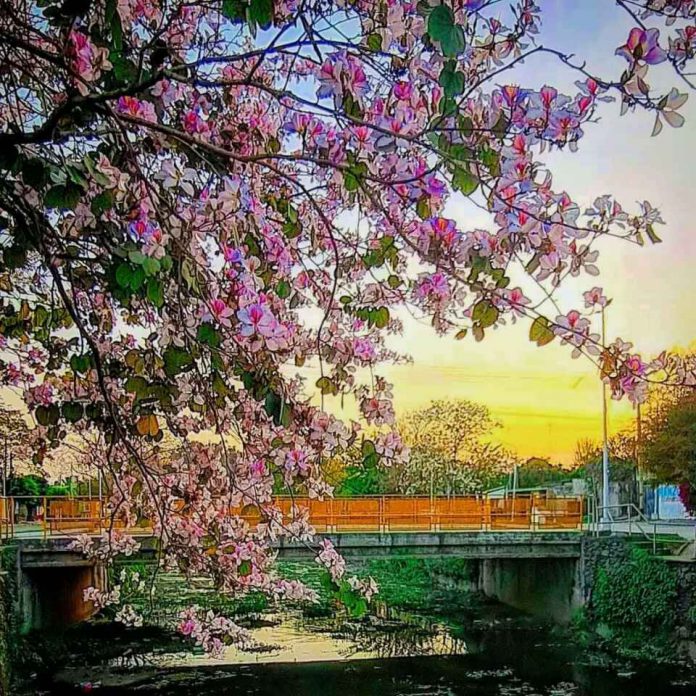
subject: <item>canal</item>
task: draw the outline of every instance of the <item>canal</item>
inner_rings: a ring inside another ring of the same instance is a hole
[[[44,667],[25,683],[25,693],[59,696],[92,693],[107,696],[227,696],[231,694],[357,696],[469,695],[474,696],[590,696],[683,696],[696,694],[696,676],[684,666],[626,661],[587,649],[578,639],[577,627],[556,627],[461,589],[465,574],[460,568],[458,582],[445,582],[416,565],[377,565],[371,569],[382,575],[382,599],[373,603],[367,616],[352,618],[329,602],[305,609],[247,605],[237,620],[249,630],[253,640],[245,651],[229,645],[219,660],[191,650],[191,646],[157,626],[129,629],[103,622],[86,623],[68,632],[52,656],[44,656]],[[192,600],[171,581],[160,588],[162,614]],[[311,584],[317,575],[312,568],[298,566],[294,570]],[[198,589],[196,599],[217,600]]]

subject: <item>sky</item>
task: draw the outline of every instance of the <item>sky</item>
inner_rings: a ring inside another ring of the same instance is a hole
[[[654,118],[642,112],[620,117],[618,104],[605,104],[600,111],[600,122],[588,125],[578,153],[567,152],[546,156],[557,189],[566,189],[583,207],[600,195],[612,192],[627,210],[646,199],[660,209],[667,224],[657,229],[664,243],[641,248],[616,240],[606,240],[600,247],[600,278],[584,277],[561,294],[564,306],[583,306],[580,293],[598,283],[613,301],[607,312],[607,334],[610,339],[619,336],[634,343],[641,352],[651,356],[664,349],[692,344],[696,338],[696,231],[690,204],[695,193],[693,164],[696,153],[696,94],[681,110],[688,122],[678,131],[666,125],[660,137],[650,138]],[[594,368],[586,359],[571,360],[570,351],[555,342],[540,349],[528,341],[526,323],[500,328],[481,343],[436,338],[430,328],[410,321],[400,345],[412,355],[414,364],[390,368],[387,375],[393,380],[397,414],[439,398],[465,398],[485,403],[502,426],[496,437],[524,457],[545,456],[566,464],[571,464],[577,439],[601,437],[601,384]],[[573,53],[587,61],[588,69],[616,79],[626,64],[613,51],[624,42],[633,23],[614,3],[606,0],[539,0],[546,16],[539,43]],[[500,80],[537,88],[546,83],[574,92],[573,83],[579,77],[567,68],[543,57],[532,59],[511,77]],[[466,229],[491,224],[486,215],[461,200],[452,202],[446,212]],[[609,403],[610,433],[622,429],[636,416],[627,401]],[[655,86],[680,86],[676,75],[659,65],[651,70],[648,82]]]

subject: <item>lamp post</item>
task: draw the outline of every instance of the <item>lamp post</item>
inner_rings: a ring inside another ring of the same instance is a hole
[[[3,455],[2,476],[2,496],[6,498],[6,483],[7,475],[8,453],[8,447],[7,434],[4,437],[4,451]]]
[[[602,378],[602,401],[603,435],[602,462],[602,507],[603,507],[601,520],[603,524],[609,524],[611,520],[609,513],[609,483],[610,485],[609,470],[608,435],[608,412],[606,384]],[[601,320],[602,346],[606,346],[606,337],[605,304],[601,309]]]

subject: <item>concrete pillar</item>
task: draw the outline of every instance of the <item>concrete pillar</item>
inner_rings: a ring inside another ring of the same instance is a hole
[[[560,623],[568,623],[578,605],[579,597],[576,587],[578,576],[578,560],[571,558],[559,558],[557,559],[498,559],[482,560],[480,564],[479,589],[487,596],[533,615]]]
[[[84,602],[83,597],[84,589],[90,586],[104,588],[106,579],[104,569],[98,565],[31,568],[23,570],[20,587],[22,615],[22,632],[26,633],[32,630],[54,629],[68,626],[93,616],[94,610],[91,602]]]

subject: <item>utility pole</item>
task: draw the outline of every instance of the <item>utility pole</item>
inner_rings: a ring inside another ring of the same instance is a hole
[[[638,506],[641,511],[643,510],[643,481],[641,463],[641,442],[642,434],[641,411],[641,407],[640,403],[637,403],[636,408],[636,428],[635,451],[635,458],[638,486]]]
[[[3,458],[2,479],[2,496],[6,498],[6,493],[7,481],[6,483],[7,475],[8,453],[8,445],[7,436],[5,433],[4,438],[4,454]]]
[[[610,483],[609,472],[608,431],[608,410],[606,384],[602,378],[602,394],[603,438],[602,461],[602,504],[603,510],[601,519],[603,524],[609,524],[611,519],[609,512],[609,487]],[[605,307],[602,305],[601,313],[602,346],[606,346],[606,334]]]

